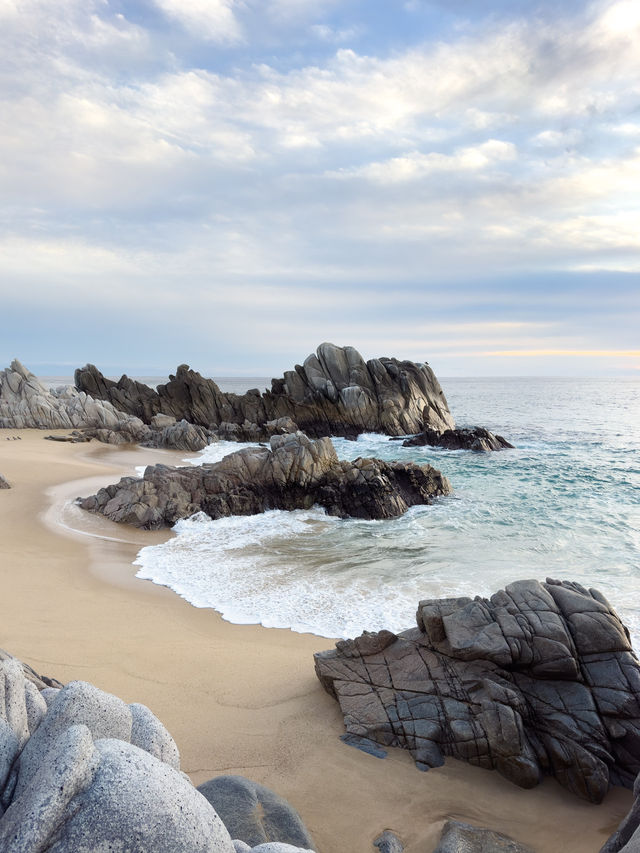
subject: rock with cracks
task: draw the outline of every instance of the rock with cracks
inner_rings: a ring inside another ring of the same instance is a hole
[[[312,438],[333,435],[354,437],[363,432],[377,432],[393,435],[415,434],[427,427],[442,431],[455,426],[441,387],[428,364],[383,357],[367,361],[352,347],[323,343],[304,362],[271,383],[271,389],[261,394],[257,388],[240,395],[222,392],[213,380],[204,378],[186,365],[179,366],[168,382],[154,390],[125,376],[116,382],[105,378],[95,366],[87,365],[74,373],[77,388],[96,398],[110,401],[115,407],[148,423],[154,415],[161,413],[209,428],[218,428],[221,424],[254,425],[260,428],[270,421],[288,417]]]
[[[335,650],[315,654],[316,672],[325,689],[339,701],[344,715],[348,741],[378,753],[386,747],[404,747],[410,751],[418,767],[424,770],[443,764],[445,754],[487,769],[495,769],[520,787],[534,787],[547,774],[584,799],[600,803],[611,784],[631,787],[640,767],[640,666],[632,650],[628,632],[601,593],[574,583],[549,580],[545,584],[532,580],[514,582],[488,599],[477,597],[420,601],[416,627],[397,635],[389,631],[366,633],[356,639],[338,642]]]
[[[180,519],[202,512],[213,519],[233,515],[250,515],[274,509],[307,509],[316,504],[325,508],[330,515],[368,519],[382,519],[400,516],[411,506],[430,503],[434,497],[448,494],[451,490],[449,482],[442,474],[429,466],[410,463],[389,463],[375,459],[338,460],[330,439],[311,440],[301,433],[271,437],[270,447],[247,448],[229,455],[215,464],[174,468],[162,465],[148,466],[142,478],[124,477],[119,483],[102,489],[95,495],[79,500],[83,509],[101,514],[112,520],[150,529],[172,526]]]

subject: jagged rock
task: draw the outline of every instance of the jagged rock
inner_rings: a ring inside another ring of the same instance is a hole
[[[444,827],[439,843],[434,853],[535,853],[532,849],[521,844],[509,837],[484,828],[480,828],[454,820],[448,820]]]
[[[153,416],[162,413],[206,427],[218,427],[223,423],[264,426],[268,421],[290,418],[311,437],[338,435],[354,437],[363,432],[379,432],[391,435],[415,434],[427,426],[441,431],[453,427],[454,421],[441,388],[431,368],[426,364],[383,358],[365,361],[354,348],[324,343],[300,365],[285,373],[283,378],[272,380],[271,389],[262,395],[255,389],[243,395],[223,393],[213,380],[204,378],[186,365],[180,365],[167,383],[154,390],[123,376],[117,383],[107,379],[92,364],[75,371],[75,380],[77,388],[112,403],[119,409],[149,422]]]
[[[242,424],[223,422],[212,429],[218,439],[241,442],[268,442],[272,436],[299,432],[298,427],[289,417],[282,417],[260,425],[246,421]]]
[[[500,435],[496,435],[484,428],[477,427],[473,428],[463,428],[449,429],[442,432],[431,429],[426,429],[421,433],[404,441],[402,446],[436,446],[451,450],[468,449],[474,451],[496,451],[515,447]]]
[[[311,440],[301,433],[271,437],[270,447],[247,448],[227,456],[215,464],[175,468],[159,465],[147,467],[142,478],[125,477],[117,484],[101,489],[96,495],[80,500],[80,506],[88,511],[100,513],[112,520],[150,529],[173,525],[178,519],[189,517],[200,511],[214,519],[231,515],[250,515],[272,509],[302,509],[319,503],[330,515],[374,519],[398,517],[411,505],[430,503],[433,497],[448,494],[451,490],[448,480],[434,468],[407,463],[388,463],[374,459],[338,460],[330,439]]]
[[[379,853],[403,853],[404,849],[404,846],[398,837],[393,832],[386,830],[374,840],[373,845],[378,848]]]
[[[565,787],[589,801],[600,802],[611,784],[631,787],[640,767],[640,666],[631,648],[628,632],[603,596],[576,583],[549,580],[545,583],[519,580],[487,599],[478,597],[421,601],[417,612],[417,627],[397,635],[384,631],[337,643],[335,650],[316,654],[316,673],[324,686],[341,704],[348,734],[369,743],[409,748],[420,770],[439,765],[446,754],[488,769],[496,769],[518,786],[533,787],[546,775],[553,775]]]
[[[200,451],[214,440],[215,436],[208,430],[202,427],[189,423],[184,419],[178,422],[166,425],[158,429],[153,429],[148,437],[142,440],[141,445],[149,447],[167,448],[191,452]],[[157,419],[166,416],[155,416],[153,420],[157,423]]]
[[[225,775],[211,779],[197,788],[211,804],[221,818],[233,838],[241,840],[247,844],[247,848],[269,842],[280,842],[297,848],[312,849],[314,845],[310,835],[297,812],[284,799],[267,788],[241,776]]]
[[[7,489],[11,488],[10,484],[2,474],[0,474],[0,489]]]
[[[99,430],[126,432],[132,436],[146,432],[149,428],[140,420],[115,409],[112,404],[101,399],[95,399],[69,385],[52,392],[18,361],[14,359],[10,368],[0,371],[0,428],[72,429],[82,427]]]

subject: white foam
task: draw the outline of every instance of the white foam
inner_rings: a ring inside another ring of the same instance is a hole
[[[220,461],[226,456],[230,454],[246,448],[260,446],[255,443],[248,443],[220,440],[207,445],[197,456],[185,458],[183,461],[194,466],[198,466],[204,464],[212,464]]]

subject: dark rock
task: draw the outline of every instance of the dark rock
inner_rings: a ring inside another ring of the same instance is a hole
[[[109,400],[116,407],[149,423],[152,417],[160,413],[210,428],[224,424],[255,425],[260,429],[270,421],[289,418],[313,438],[339,434],[350,438],[367,431],[398,435],[414,434],[427,426],[441,431],[453,427],[454,422],[437,379],[428,365],[385,358],[375,359],[365,362],[355,349],[324,343],[295,370],[286,372],[283,378],[272,380],[271,389],[261,395],[255,388],[241,396],[222,392],[213,380],[204,378],[186,365],[179,366],[168,382],[154,390],[123,376],[117,383],[107,379],[91,364],[75,372],[76,387],[100,399]]]
[[[515,447],[501,436],[493,434],[486,428],[477,427],[473,428],[463,428],[449,429],[442,432],[432,429],[426,429],[421,433],[404,441],[402,446],[438,446],[449,450],[468,449],[474,451],[496,451]]]
[[[525,846],[515,841],[511,838],[488,829],[480,828],[454,820],[448,820],[444,827],[438,846],[433,853],[534,853],[531,848]]]
[[[272,509],[300,509],[319,504],[331,515],[372,519],[392,518],[401,515],[409,506],[430,503],[434,497],[450,493],[450,483],[439,472],[427,465],[388,463],[374,459],[338,460],[330,439],[310,440],[301,433],[274,437],[268,447],[247,448],[227,456],[215,464],[175,468],[163,465],[148,466],[142,478],[125,477],[117,484],[101,489],[96,495],[80,500],[80,506],[88,511],[100,513],[112,520],[150,529],[171,526],[178,520],[202,511],[212,518],[234,515],[250,515]]]
[[[156,429],[152,429],[150,434],[140,442],[143,446],[150,447],[163,448],[194,452],[201,450],[216,439],[211,432],[203,427],[192,424],[183,419],[176,423],[172,423]],[[157,423],[162,416],[156,416],[153,420]]]
[[[404,846],[400,840],[395,834],[388,830],[385,830],[382,834],[375,839],[373,843],[375,847],[377,847],[380,853],[403,853],[404,849]]]
[[[0,490],[3,489],[7,489],[11,488],[10,484],[2,474],[0,474]]]
[[[533,787],[546,775],[553,775],[565,787],[589,801],[600,802],[611,784],[630,787],[640,769],[640,666],[631,648],[628,632],[603,596],[578,584],[549,580],[543,584],[533,580],[515,582],[490,598],[426,600],[419,603],[416,627],[397,635],[387,631],[337,643],[336,650],[315,654],[317,677],[341,705],[348,734],[389,747],[407,747],[421,770],[439,765],[446,754],[488,769],[495,769],[519,786]]]
[[[221,819],[233,839],[242,840],[251,847],[270,842],[279,842],[305,849],[314,849],[314,844],[309,833],[297,812],[281,797],[267,788],[242,776],[224,775],[212,779],[199,786],[198,790],[211,804]]]

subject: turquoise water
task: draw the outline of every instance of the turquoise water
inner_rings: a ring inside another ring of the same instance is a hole
[[[441,382],[458,425],[484,425],[516,444],[515,450],[489,454],[406,447],[381,435],[364,435],[356,442],[333,439],[340,457],[372,456],[432,464],[448,476],[456,491],[433,506],[414,508],[401,518],[383,522],[329,519],[322,511],[273,512],[258,516],[212,521],[201,515],[177,524],[176,537],[163,545],[142,549],[137,560],[140,575],[171,587],[197,606],[215,608],[231,621],[257,623],[332,636],[352,636],[367,628],[400,630],[412,624],[418,599],[437,596],[488,594],[518,578],[571,578],[604,591],[636,636],[640,635],[640,379],[551,379],[447,379]],[[219,456],[226,448],[214,445],[195,462]]]

